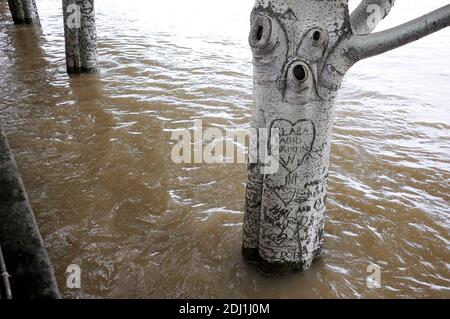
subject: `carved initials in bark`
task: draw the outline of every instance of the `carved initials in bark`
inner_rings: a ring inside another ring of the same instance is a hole
[[[314,123],[310,120],[300,120],[294,123],[288,120],[282,119],[274,120],[270,126],[270,134],[274,133],[274,129],[279,129],[280,138],[279,143],[280,164],[290,173],[293,173],[297,168],[301,166],[306,158],[311,155],[316,135]],[[272,155],[271,145],[270,142],[268,147],[269,151],[269,155]]]
[[[270,274],[286,273],[308,268],[314,257],[320,255],[322,250],[329,161],[335,100],[344,76],[351,66],[361,59],[385,52],[448,26],[450,22],[450,5],[396,28],[378,33],[370,33],[378,22],[389,13],[394,0],[364,0],[350,17],[347,0],[257,0],[251,15],[251,27],[249,42],[253,52],[254,78],[254,100],[252,122],[254,128],[266,128],[272,135],[272,129],[277,128],[279,133],[279,154],[280,170],[275,174],[262,176],[259,165],[249,165],[243,240],[243,254],[250,260],[258,263],[263,271]],[[374,5],[379,7],[378,20],[373,17]]]

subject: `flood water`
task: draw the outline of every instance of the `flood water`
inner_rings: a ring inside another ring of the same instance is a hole
[[[252,101],[252,71],[251,54],[247,41],[252,0],[147,1],[96,0],[100,74],[68,77],[65,72],[65,64],[61,1],[37,0],[42,26],[42,35],[31,28],[13,26],[5,0],[0,0],[0,118],[4,124],[52,262],[63,297],[76,298],[228,297],[232,298],[431,297],[450,297],[450,188],[450,28],[398,50],[359,63],[347,75],[338,100],[333,143],[324,255],[309,271],[292,276],[267,279],[241,259],[240,250],[246,176],[244,164],[174,164],[170,158],[172,130],[192,127],[194,119],[203,119],[203,127],[244,128],[248,126]],[[448,3],[442,0],[428,1],[398,1],[389,18],[380,25],[380,30],[404,22]],[[82,288],[77,290],[66,289],[66,266],[77,263],[82,269]],[[372,263],[381,266],[381,289],[369,289],[366,283],[367,267]]]

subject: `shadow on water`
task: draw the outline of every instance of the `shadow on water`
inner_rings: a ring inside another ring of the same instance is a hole
[[[125,268],[135,263],[134,259],[146,252],[141,245],[152,246],[151,241],[146,230],[167,210],[167,174],[165,154],[165,134],[160,134],[161,126],[154,117],[142,117],[134,111],[130,111],[134,103],[115,97],[115,88],[111,89],[100,75],[76,75],[69,78],[69,90],[68,95],[63,102],[69,110],[64,117],[64,122],[68,123],[64,131],[65,141],[60,152],[73,155],[66,161],[62,160],[56,163],[68,182],[60,181],[53,184],[53,195],[66,203],[63,207],[57,206],[60,223],[67,226],[60,229],[59,223],[54,223],[47,239],[55,249],[52,252],[59,265],[77,263],[84,269],[91,269],[88,274],[89,280],[86,284],[94,295],[104,294],[117,284],[118,280],[125,280],[124,287],[130,279],[130,275],[117,276],[126,272]],[[68,296],[77,297],[90,295],[63,289],[61,290]],[[64,270],[58,268],[57,276],[60,283],[64,283],[65,279]],[[98,251],[108,251],[107,254],[98,255]]]

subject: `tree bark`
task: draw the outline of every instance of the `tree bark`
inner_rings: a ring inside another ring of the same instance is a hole
[[[65,49],[66,59],[67,73],[72,74],[81,73],[81,67],[79,49],[78,31],[81,25],[81,12],[76,0],[63,0],[62,2],[65,40]]]
[[[8,3],[14,23],[17,24],[33,24],[40,25],[40,22],[35,0],[8,0]]]
[[[382,19],[383,19],[388,15],[394,4],[396,0],[363,0],[360,4],[352,13],[350,18],[351,22],[352,29],[354,34],[362,35],[371,33]]]
[[[243,232],[243,254],[246,259],[259,265],[265,274],[283,274],[308,269],[314,259],[322,254],[324,233],[328,175],[335,100],[344,76],[351,66],[361,59],[405,44],[450,24],[448,8],[444,7],[441,11],[429,14],[403,27],[377,34],[370,34],[378,20],[368,24],[363,20],[372,19],[368,6],[375,3],[383,9],[382,18],[389,13],[394,1],[384,0],[363,1],[350,18],[347,0],[316,1],[312,0],[257,0],[251,15],[251,28],[249,41],[253,54],[254,76],[254,98],[251,128],[265,128],[269,134],[279,134],[279,159],[280,169],[274,174],[263,174],[261,163],[249,164]]]
[[[98,71],[97,60],[97,41],[94,4],[94,0],[63,0],[64,29],[65,35],[66,64],[68,74],[87,73],[94,73]]]
[[[95,19],[94,0],[86,0],[81,2],[81,27],[79,31],[79,44],[80,50],[81,72],[84,73],[94,73],[98,71],[97,66],[97,37]]]

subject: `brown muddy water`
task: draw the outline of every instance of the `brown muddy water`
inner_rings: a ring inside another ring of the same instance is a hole
[[[13,26],[5,0],[0,0],[0,117],[6,128],[63,295],[70,298],[155,297],[311,298],[320,297],[450,297],[450,202],[449,189],[450,167],[450,30],[445,30],[399,50],[359,63],[347,76],[337,105],[325,242],[325,256],[308,271],[288,277],[267,279],[241,259],[240,252],[245,180],[245,164],[208,164],[176,165],[171,160],[171,131],[192,126],[195,119],[203,119],[203,127],[242,128],[248,127],[252,97],[251,54],[247,41],[252,0],[144,1],[96,0],[100,71],[98,76],[68,77],[65,73],[64,46],[60,1],[37,0],[42,26],[42,35],[30,28]],[[389,19],[380,25],[381,29],[403,22],[443,5],[449,1],[415,1],[398,1]],[[82,269],[82,289],[71,290],[66,287],[66,266],[77,263]],[[367,268],[371,263],[381,266],[381,289],[367,288]]]

